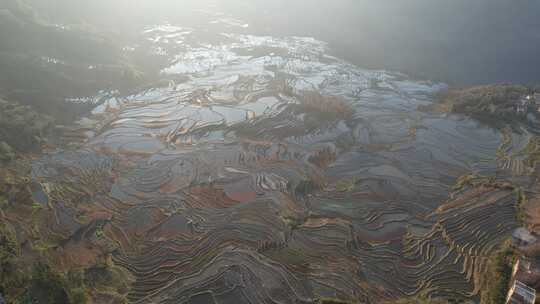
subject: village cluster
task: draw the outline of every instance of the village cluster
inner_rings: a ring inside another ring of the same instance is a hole
[[[531,287],[537,284],[540,280],[540,267],[539,263],[531,260],[521,256],[514,264],[511,279],[512,284],[507,296],[506,304],[534,304],[536,301],[536,290]],[[519,248],[525,248],[538,245],[540,241],[538,237],[525,228],[517,228],[512,234],[512,239],[513,245]]]
[[[535,92],[535,93],[528,95],[522,97],[516,104],[516,113],[521,114],[527,114],[528,112],[535,111],[539,113],[540,113],[540,92]]]

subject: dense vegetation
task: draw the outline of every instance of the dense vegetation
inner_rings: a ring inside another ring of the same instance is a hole
[[[55,116],[60,121],[69,122],[88,107],[65,102],[65,98],[72,98],[84,96],[94,96],[100,90],[113,90],[128,91],[150,79],[156,74],[155,70],[145,70],[136,64],[130,54],[123,51],[122,47],[127,42],[111,33],[100,31],[88,25],[73,24],[69,25],[61,25],[45,19],[21,0],[4,0],[0,4],[0,68],[3,72],[0,76],[0,98],[33,106],[37,111]]]
[[[40,248],[40,244],[46,242],[44,234],[48,233],[37,225],[33,228],[36,234],[24,241],[18,238],[15,232],[15,226],[4,218],[4,212],[8,212],[19,205],[26,205],[30,204],[35,213],[40,210],[36,204],[32,202],[27,192],[28,186],[26,179],[15,176],[10,176],[10,181],[0,181],[0,220],[0,293],[8,304],[27,304],[31,303],[50,304],[83,304],[87,302],[89,293],[93,290],[107,290],[108,303],[124,303],[122,298],[114,294],[115,287],[125,288],[123,281],[119,279],[116,273],[112,271],[106,261],[97,262],[92,266],[86,268],[76,267],[63,267],[55,257],[54,252],[45,248]]]
[[[522,97],[533,92],[535,88],[522,85],[506,84],[496,84],[460,89],[454,89],[442,92],[438,97],[439,103],[422,108],[425,110],[435,110],[444,112],[465,114],[496,128],[501,128],[509,124],[513,124],[518,121],[523,120],[521,116],[516,113],[516,104]]]
[[[8,160],[12,158],[13,149],[20,151],[35,151],[39,150],[40,146],[45,141],[44,137],[52,130],[54,119],[50,116],[41,114],[35,111],[30,106],[24,106],[16,102],[10,102],[0,99],[0,160]]]
[[[523,96],[530,92],[531,89],[522,85],[500,84],[502,85],[490,85],[474,87],[461,90],[452,90],[441,93],[442,101],[451,107],[450,111],[457,112],[471,113],[482,112],[497,112],[497,108],[492,107],[501,107],[501,110],[507,110],[510,108],[514,108],[515,102],[517,101]]]
[[[496,304],[505,303],[506,298],[509,287],[510,287],[513,262],[515,261],[515,253],[507,244],[498,251],[494,253],[489,262],[489,271],[487,275],[487,280],[485,290],[482,296],[482,304]]]

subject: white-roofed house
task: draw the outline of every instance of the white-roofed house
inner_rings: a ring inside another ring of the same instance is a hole
[[[528,230],[525,228],[521,227],[516,229],[512,232],[512,239],[514,243],[518,246],[527,246],[536,243],[537,239],[538,238],[534,235]]]

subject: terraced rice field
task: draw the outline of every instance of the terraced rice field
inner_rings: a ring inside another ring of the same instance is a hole
[[[515,220],[516,196],[512,188],[471,180],[455,188],[456,182],[462,175],[512,177],[525,175],[524,163],[509,156],[526,142],[524,133],[505,140],[502,134],[465,117],[418,112],[416,107],[433,102],[433,95],[445,85],[411,79],[398,73],[360,69],[328,54],[325,43],[302,37],[278,38],[223,33],[214,44],[192,42],[195,30],[165,26],[148,29],[144,34],[157,43],[177,43],[178,57],[164,73],[187,75],[186,81],[146,90],[125,98],[107,98],[66,137],[79,133],[77,149],[54,152],[33,164],[33,179],[38,197],[44,192],[58,219],[54,232],[74,246],[88,239],[101,250],[110,254],[115,265],[129,272],[128,301],[135,303],[314,303],[323,298],[375,303],[388,299],[420,294],[451,299],[476,299],[488,256],[517,225]]]

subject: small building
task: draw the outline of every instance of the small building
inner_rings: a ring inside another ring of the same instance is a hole
[[[525,114],[527,109],[527,107],[522,104],[518,103],[516,106],[516,113],[521,114]]]
[[[511,276],[512,281],[516,280],[526,285],[530,286],[537,289],[540,284],[540,263],[534,259],[530,259],[522,256],[515,262],[512,273],[512,278]]]
[[[537,92],[533,94],[531,98],[532,100],[535,104],[540,106],[540,92]]]
[[[515,245],[520,246],[527,246],[536,243],[537,239],[537,237],[535,236],[525,228],[521,227],[516,229],[515,229],[512,234],[512,239]]]
[[[514,283],[508,293],[507,297],[506,304],[534,304],[536,300],[536,290],[517,280],[515,280]]]

